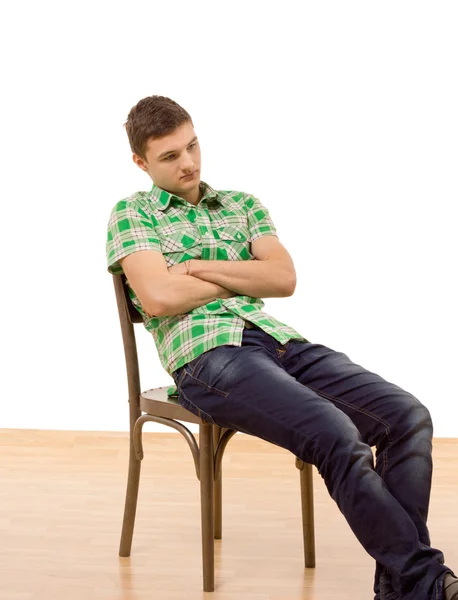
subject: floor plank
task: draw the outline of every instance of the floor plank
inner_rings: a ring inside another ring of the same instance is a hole
[[[47,600],[55,598],[66,600],[202,600],[306,600],[368,600],[372,598],[373,560],[362,548],[329,495],[318,472],[314,470],[317,568],[305,570],[303,566],[299,480],[292,455],[284,450],[249,436],[238,435],[229,442],[223,464],[223,539],[215,544],[215,593],[202,593],[199,487],[188,446],[178,433],[144,433],[145,458],[143,462],[135,532],[131,558],[119,558],[118,552],[128,461],[128,433],[15,430],[0,430],[0,530],[3,542],[0,549],[0,600]],[[458,439],[434,439],[434,472],[429,524],[433,545],[444,551],[447,565],[458,570]]]

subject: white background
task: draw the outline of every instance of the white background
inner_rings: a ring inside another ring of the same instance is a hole
[[[128,410],[124,358],[111,276],[106,271],[105,244],[107,220],[114,203],[138,190],[150,190],[151,179],[133,163],[124,125],[129,109],[145,96],[160,94],[173,98],[191,113],[202,148],[202,178],[215,188],[240,190],[255,194],[271,212],[281,240],[294,258],[298,280],[294,297],[266,300],[266,311],[295,328],[310,340],[347,353],[351,359],[413,393],[432,411],[436,437],[458,437],[457,402],[457,227],[456,223],[458,144],[458,4],[450,1],[240,2],[148,2],[10,3],[1,16],[2,87],[1,102],[2,132],[2,362],[0,427],[91,430],[128,430]],[[143,389],[174,383],[161,366],[151,335],[137,326]]]

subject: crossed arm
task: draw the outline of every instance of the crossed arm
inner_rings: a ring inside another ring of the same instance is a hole
[[[247,295],[255,298],[278,297],[290,296],[294,293],[296,282],[296,275],[293,262],[288,252],[276,236],[262,236],[253,241],[251,245],[251,252],[256,260],[244,261],[208,260],[191,259],[189,276],[219,285],[240,295]],[[187,274],[184,263],[180,263],[169,268],[169,273],[177,275]]]
[[[228,298],[238,295],[244,295],[259,298],[291,296],[294,292],[296,283],[296,276],[292,259],[277,237],[272,235],[259,237],[251,243],[251,250],[254,260],[244,261],[206,260],[192,259],[190,274],[186,275],[185,263],[179,263],[168,268],[162,254],[156,251],[141,251],[135,252],[121,259],[120,263],[145,312],[151,316],[168,316],[186,313],[210,302],[216,298]]]

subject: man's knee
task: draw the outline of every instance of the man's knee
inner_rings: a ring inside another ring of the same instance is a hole
[[[398,434],[421,431],[425,432],[432,436],[433,428],[432,416],[428,408],[424,405],[414,396],[406,393],[406,394],[402,396],[401,404],[401,408],[399,412],[399,417],[393,428],[393,432]]]
[[[323,427],[314,435],[313,440],[307,438],[301,439],[299,445],[301,456],[298,453],[299,458],[316,466],[320,474],[325,477],[328,471],[336,469],[340,470],[343,474],[348,471],[355,462],[365,463],[373,468],[373,455],[370,446],[363,442],[360,432],[354,424],[348,419],[344,426],[336,427],[331,426]]]

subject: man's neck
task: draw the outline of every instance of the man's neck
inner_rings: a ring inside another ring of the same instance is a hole
[[[199,183],[199,187],[197,191],[197,196],[193,193],[194,198],[185,199],[186,201],[194,206],[196,206],[201,200],[203,196],[203,193],[200,185]]]

